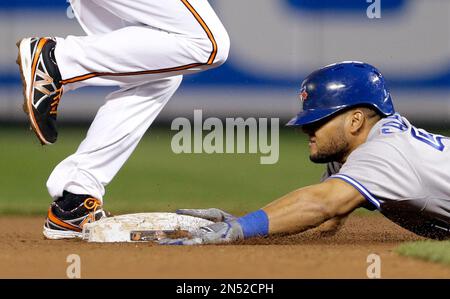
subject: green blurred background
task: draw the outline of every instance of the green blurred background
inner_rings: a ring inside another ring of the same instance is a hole
[[[297,188],[318,182],[325,166],[311,163],[308,156],[307,138],[301,132],[291,129],[281,129],[279,139],[280,150],[278,163],[271,165],[260,165],[261,154],[174,154],[171,149],[171,138],[176,132],[165,126],[158,126],[148,131],[131,157],[115,178],[107,187],[104,199],[105,208],[116,214],[133,212],[172,211],[178,208],[196,207],[200,208],[217,207],[239,214],[259,208],[273,200]],[[0,191],[0,214],[45,214],[51,201],[46,188],[46,181],[53,168],[62,160],[75,151],[87,131],[87,127],[63,125],[60,131],[58,143],[50,146],[41,146],[34,135],[26,125],[3,126],[0,132],[0,146],[3,172]],[[449,135],[447,131],[433,130],[433,132]]]
[[[164,211],[173,211],[178,208],[191,207],[219,207],[235,213],[242,213],[256,209],[294,189],[317,182],[322,173],[324,165],[315,165],[308,160],[307,141],[301,132],[290,129],[283,129],[280,133],[280,154],[278,163],[271,165],[260,165],[261,154],[174,154],[171,149],[171,138],[176,132],[167,127],[159,126],[148,131],[134,153],[112,182],[108,185],[104,200],[106,209],[114,213]],[[27,129],[25,125],[19,126],[8,126],[0,130],[0,144],[3,174],[0,191],[0,214],[45,214],[51,201],[46,188],[46,181],[53,168],[67,156],[74,152],[87,132],[87,126],[63,126],[60,130],[58,142],[51,146],[41,146],[32,132]]]

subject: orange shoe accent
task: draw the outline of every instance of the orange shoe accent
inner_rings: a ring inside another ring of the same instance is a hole
[[[50,106],[51,106],[50,114],[57,114],[57,108],[61,99],[63,93],[63,89],[62,87],[57,90],[56,89],[56,94],[57,93],[53,99],[53,100]]]
[[[96,221],[95,220],[95,214],[99,206],[100,207],[101,207],[101,203],[98,199],[91,197],[86,199],[85,198],[84,204],[83,202],[84,207],[90,211],[92,210],[94,211],[90,212],[88,216],[80,223],[80,227],[82,227],[87,223]]]
[[[84,207],[89,210],[95,209],[94,210],[94,214],[96,210],[100,205],[101,207],[101,203],[98,199],[91,197],[87,198],[86,198],[84,202]]]
[[[80,224],[80,227],[82,227],[87,223],[95,221],[95,215],[90,213]]]
[[[57,225],[77,232],[81,232],[83,230],[76,226],[74,226],[63,221],[56,217],[51,210],[51,206],[48,211],[48,216],[47,216],[49,220]]]

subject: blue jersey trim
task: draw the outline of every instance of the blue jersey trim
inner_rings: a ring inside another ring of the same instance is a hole
[[[340,179],[350,184],[351,185],[361,193],[365,198],[367,200],[372,204],[375,205],[377,209],[380,209],[381,205],[378,199],[377,199],[361,184],[352,178],[346,175],[341,174],[337,174],[329,177],[330,178],[335,178]]]

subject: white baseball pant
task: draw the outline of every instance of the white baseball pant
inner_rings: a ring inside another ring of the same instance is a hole
[[[198,72],[221,65],[227,58],[230,44],[227,33],[214,11],[206,0],[72,0],[71,4],[76,17],[87,36],[69,36],[65,38],[57,38],[55,57],[61,73],[65,92],[84,86],[120,86],[119,90],[112,93],[106,97],[106,102],[99,110],[85,138],[76,152],[57,165],[47,181],[47,187],[52,198],[56,199],[61,196],[64,190],[77,194],[87,194],[102,200],[105,193],[105,187],[114,177],[130,156],[146,131],[181,83],[183,74]]]

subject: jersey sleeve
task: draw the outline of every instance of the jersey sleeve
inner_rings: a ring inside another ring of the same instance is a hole
[[[366,198],[372,207],[381,210],[385,204],[393,203],[415,197],[420,196],[421,188],[420,179],[411,165],[401,152],[393,146],[386,142],[377,141],[373,141],[364,144],[351,153],[339,172],[329,177],[332,178],[340,179],[351,185]]]

